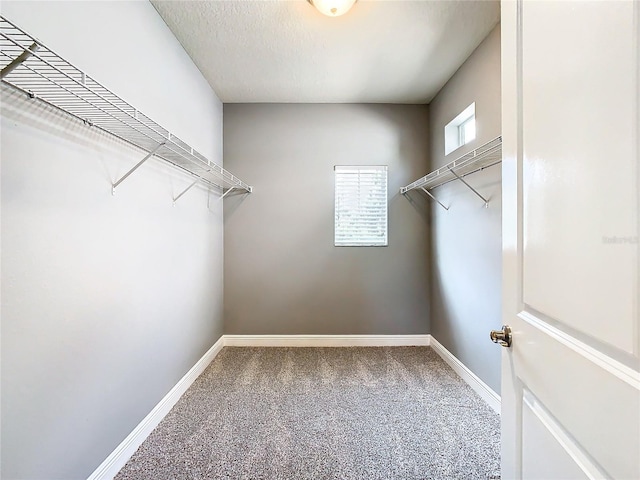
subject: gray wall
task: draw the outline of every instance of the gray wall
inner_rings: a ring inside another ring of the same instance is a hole
[[[498,165],[465,178],[486,198],[490,197],[490,206],[485,210],[483,202],[460,182],[454,182],[434,190],[437,197],[450,208],[448,212],[432,202],[432,219],[433,273],[431,294],[433,299],[431,330],[433,336],[495,391],[500,392],[500,348],[489,341],[489,331],[501,327],[501,169]],[[440,167],[501,134],[500,42],[500,25],[498,25],[442,89],[430,105],[431,149],[431,170]],[[476,105],[477,139],[446,156],[444,152],[444,126],[475,100]]]
[[[216,198],[201,188],[194,188],[173,207],[171,198],[191,182],[189,177],[156,160],[148,161],[111,195],[110,184],[145,156],[142,152],[2,88],[1,177],[2,414],[2,479],[85,479],[116,447],[222,334],[222,209]],[[222,105],[151,5],[146,2],[2,2],[2,13],[218,163],[222,158]]]
[[[428,107],[400,105],[286,105],[224,104],[224,155],[227,168],[240,176],[248,178],[255,187],[255,193],[225,199],[225,257],[224,298],[225,332],[232,334],[429,334],[428,263],[429,241],[428,214],[424,202],[418,198],[419,205],[413,205],[399,194],[399,188],[426,172],[428,149]],[[334,247],[334,165],[357,165],[382,164],[389,165],[389,247]]]

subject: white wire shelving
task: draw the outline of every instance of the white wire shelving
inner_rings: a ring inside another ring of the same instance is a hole
[[[32,98],[44,102],[81,120],[90,128],[98,128],[144,151],[148,154],[136,165],[112,185],[112,191],[148,159],[155,156],[177,167],[192,176],[194,182],[174,198],[174,202],[199,182],[208,186],[222,189],[224,197],[233,190],[251,193],[253,188],[217,164],[209,160],[190,146],[102,85],[61,57],[4,17],[0,15],[0,77],[2,81]]]
[[[486,208],[490,202],[486,199],[463,178],[467,176],[495,165],[502,161],[502,137],[500,136],[486,143],[472,151],[464,155],[400,189],[400,193],[403,195],[412,190],[421,190],[446,210],[450,209],[443,204],[433,195],[432,190],[447,183],[458,180],[463,183],[484,201]]]

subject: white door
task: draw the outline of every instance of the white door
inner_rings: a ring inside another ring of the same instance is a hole
[[[605,478],[640,480],[640,409],[639,236],[640,47],[640,1],[548,1],[504,1],[502,6],[503,144],[503,321],[512,327],[512,347],[502,349],[502,478],[557,479]]]

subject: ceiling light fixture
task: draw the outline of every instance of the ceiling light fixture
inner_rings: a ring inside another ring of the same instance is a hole
[[[308,0],[309,3],[315,7],[318,11],[327,16],[331,17],[335,17],[340,16],[348,12],[357,0]]]

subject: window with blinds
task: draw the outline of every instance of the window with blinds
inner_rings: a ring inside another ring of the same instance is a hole
[[[335,246],[387,246],[388,207],[387,188],[387,166],[335,166]]]

